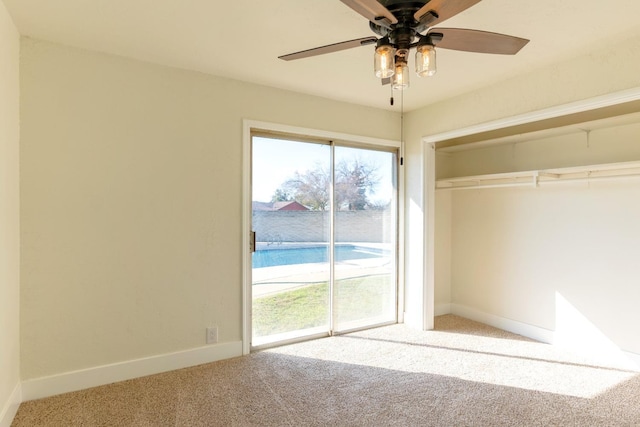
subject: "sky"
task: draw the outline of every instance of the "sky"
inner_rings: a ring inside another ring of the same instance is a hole
[[[302,173],[321,164],[328,169],[330,158],[330,145],[308,143],[259,137],[254,137],[252,150],[252,201],[270,202],[275,190],[281,186],[287,179],[293,177],[296,171]],[[370,197],[372,201],[390,201],[393,190],[391,176],[393,172],[390,153],[343,147],[336,147],[336,156],[345,156],[348,160],[357,158],[379,167],[377,174],[381,177],[380,184],[376,188],[376,193]]]

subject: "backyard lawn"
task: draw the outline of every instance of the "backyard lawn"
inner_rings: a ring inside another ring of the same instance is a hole
[[[328,282],[320,282],[284,292],[255,299],[253,303],[253,332],[255,336],[265,336],[297,330],[316,327],[328,324],[329,296]],[[390,302],[389,298],[393,298],[394,292],[390,285],[390,276],[386,274],[346,279],[336,281],[336,295],[335,308],[337,315],[336,322],[340,324],[345,322],[379,316],[388,312],[389,305],[395,306],[395,301]]]

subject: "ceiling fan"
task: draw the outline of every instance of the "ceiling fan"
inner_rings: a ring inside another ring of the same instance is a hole
[[[452,28],[431,28],[434,26],[460,13],[482,0],[340,0],[346,5],[367,19],[371,29],[377,36],[360,38],[328,45],[280,56],[284,60],[295,60],[339,51],[356,47],[375,44],[374,67],[375,75],[382,79],[383,84],[392,83],[393,88],[401,90],[409,85],[408,56],[411,48],[416,48],[416,73],[420,76],[430,76],[436,73],[435,54],[435,47],[470,52],[510,55],[517,53],[530,41],[522,38],[479,30]]]

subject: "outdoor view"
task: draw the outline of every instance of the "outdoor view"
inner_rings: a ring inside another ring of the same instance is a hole
[[[252,228],[256,233],[256,251],[252,257],[252,342],[254,346],[310,335],[346,330],[396,320],[396,224],[395,155],[390,152],[275,139],[254,137],[252,147]],[[332,216],[334,220],[333,238],[331,231]]]

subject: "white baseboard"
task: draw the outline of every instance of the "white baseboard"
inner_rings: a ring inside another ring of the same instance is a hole
[[[555,331],[550,330],[494,315],[483,312],[463,305],[455,304],[451,304],[451,314],[459,316],[527,337],[538,341],[554,345],[560,345],[557,340]],[[640,354],[622,350],[618,350],[623,357],[625,368],[640,371]]]
[[[630,352],[626,351],[623,351],[624,354],[634,366],[635,370],[636,370],[640,371],[640,354]]]
[[[0,412],[0,427],[10,427],[22,401],[22,394],[21,383],[17,384],[9,398]]]
[[[552,344],[554,343],[554,331],[494,315],[487,313],[459,304],[451,304],[451,314],[452,314],[482,323],[510,332],[530,338],[542,342]]]
[[[178,352],[144,358],[91,368],[45,377],[22,381],[22,400],[27,401],[112,383],[198,365],[235,357],[242,355],[242,341],[235,341]]]
[[[441,304],[436,304],[434,308],[434,315],[436,316],[440,316],[452,313],[451,308],[451,304],[449,303],[445,303]]]
[[[423,329],[422,320],[418,318],[410,312],[405,312],[403,316],[404,324],[412,328],[421,330]]]

